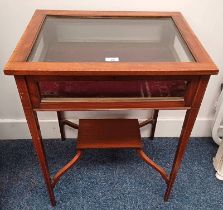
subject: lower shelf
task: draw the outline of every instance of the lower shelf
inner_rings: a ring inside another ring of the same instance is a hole
[[[54,188],[61,176],[65,173],[72,167],[76,164],[83,154],[85,149],[115,149],[113,148],[122,149],[135,149],[141,159],[144,161],[158,172],[159,172],[162,177],[167,184],[169,181],[169,177],[163,168],[158,165],[151,159],[147,156],[143,150],[143,143],[141,139],[140,132],[140,127],[139,123],[137,119],[81,119],[79,122],[78,134],[77,145],[77,154],[64,166],[57,172],[53,178],[51,184]]]
[[[79,122],[78,136],[77,145],[77,149],[102,149],[123,148],[127,148],[138,149],[143,148],[143,144],[141,139],[140,132],[139,127],[140,129],[139,123],[137,119],[81,119]]]

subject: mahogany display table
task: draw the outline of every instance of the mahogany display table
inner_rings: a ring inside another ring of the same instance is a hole
[[[218,70],[180,13],[176,12],[110,12],[37,10],[6,66],[4,72],[8,75],[14,75],[26,118],[45,181],[52,206],[56,203],[53,190],[60,177],[79,160],[85,149],[127,148],[136,150],[139,156],[147,163],[160,173],[167,184],[164,200],[168,200],[194,124],[211,74],[217,74]],[[152,131],[151,135],[153,139],[158,114],[158,110],[187,110],[170,176],[144,153],[139,128],[152,122]],[[53,178],[50,177],[37,116],[37,111],[57,111],[62,139],[64,139],[64,124],[78,129],[77,153],[72,160],[59,170]],[[133,110],[131,109],[155,110],[152,119],[139,124],[137,119],[126,119],[80,120],[79,126],[63,119],[63,111],[116,110]]]

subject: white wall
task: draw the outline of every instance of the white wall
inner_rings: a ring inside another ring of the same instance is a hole
[[[23,32],[35,9],[58,9],[81,10],[102,10],[157,11],[180,11],[185,17],[200,40],[219,68],[223,68],[223,1],[219,0],[180,0],[171,0],[167,1],[159,0],[115,0],[111,1],[101,0],[41,0],[9,0],[5,1],[1,0],[0,5],[0,98],[0,139],[23,138],[30,138],[17,92],[13,77],[8,76],[4,76],[2,70],[6,62]],[[220,90],[220,85],[223,81],[222,72],[217,76],[213,76],[209,84],[192,136],[210,136],[211,132],[211,124],[213,117],[213,111],[215,102]],[[184,116],[184,112],[163,111],[160,113],[158,125],[156,132],[156,136],[179,136],[182,121]],[[40,119],[44,137],[59,137],[58,128],[56,121],[56,117],[55,113],[41,113]],[[137,116],[141,119],[145,119],[148,112],[132,113],[126,112],[123,114],[115,112],[116,113],[104,113],[104,115],[124,117],[133,117]],[[148,129],[144,129],[143,135],[148,135]],[[69,135],[73,135],[69,129]],[[98,116],[95,112],[93,116]],[[77,116],[84,115],[79,113]],[[85,116],[89,116],[89,112]]]

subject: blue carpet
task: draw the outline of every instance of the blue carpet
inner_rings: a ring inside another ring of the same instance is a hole
[[[163,194],[165,191],[166,185],[159,175],[146,164],[140,160],[134,151],[128,150],[95,150],[87,151],[79,163],[66,174],[55,188],[55,194],[57,201],[57,205],[54,209],[83,209],[89,210],[94,209],[112,209],[116,210],[133,209],[175,209],[179,210],[184,209],[223,209],[223,182],[219,181],[215,178],[215,172],[212,165],[212,159],[216,152],[217,147],[210,138],[192,138],[189,145],[181,168],[178,175],[173,192],[168,202],[163,203]],[[35,154],[30,140],[6,140],[0,142],[0,209],[52,209],[48,199],[45,187]],[[154,141],[144,140],[146,153],[169,172],[172,162],[177,143],[177,138],[156,138]],[[53,174],[75,154],[75,141],[70,139],[64,142],[57,140],[45,140],[44,142],[50,169]]]

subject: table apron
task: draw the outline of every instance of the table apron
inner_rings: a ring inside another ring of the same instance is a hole
[[[95,110],[123,110],[140,109],[145,110],[149,109],[172,110],[186,110],[191,108],[194,100],[195,94],[198,88],[198,84],[203,77],[205,78],[210,76],[166,76],[154,76],[150,77],[146,76],[142,77],[122,77],[118,76],[106,77],[73,77],[43,76],[24,76],[28,89],[31,102],[33,110],[40,111],[71,111],[80,110],[84,111]],[[52,98],[47,100],[41,96],[39,85],[40,81],[97,81],[109,80],[113,81],[117,81],[117,79],[121,81],[148,80],[154,81],[157,80],[161,81],[180,80],[186,81],[187,83],[186,89],[183,97],[160,97],[140,98],[136,99],[130,98],[92,98],[89,100],[85,98],[76,100],[71,98],[67,98],[63,96],[59,100]]]

